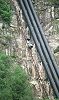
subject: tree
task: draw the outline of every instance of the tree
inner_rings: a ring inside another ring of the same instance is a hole
[[[4,22],[7,22],[5,23],[10,24],[11,18],[11,12],[10,1],[8,0],[0,0],[0,16]]]
[[[32,90],[28,81],[28,77],[24,71],[14,60],[15,59],[10,58],[12,57],[7,56],[4,54],[0,53],[0,100],[33,100]]]

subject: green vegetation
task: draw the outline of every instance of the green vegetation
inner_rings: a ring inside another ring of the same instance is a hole
[[[55,98],[56,99],[51,99],[45,98],[47,99],[37,99],[40,100],[59,100],[59,99]]]
[[[59,24],[59,20],[56,19],[52,20],[53,30],[53,35],[54,33],[59,34],[59,26],[58,28]]]
[[[0,100],[33,100],[32,90],[30,86],[28,81],[28,77],[24,71],[12,58],[5,55],[1,53],[0,54]]]
[[[59,20],[55,19],[53,21],[52,19],[52,24],[54,25],[56,25],[54,24],[59,25]]]
[[[59,5],[59,0],[46,0],[55,5]]]
[[[11,18],[11,12],[10,1],[8,0],[0,0],[0,16],[5,23],[10,24]]]
[[[59,52],[59,46],[54,50],[54,54],[55,53]]]

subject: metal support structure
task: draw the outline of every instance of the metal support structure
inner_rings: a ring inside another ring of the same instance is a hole
[[[32,34],[33,39],[35,43],[37,50],[40,56],[44,67],[48,76],[53,89],[57,97],[59,98],[59,74],[57,68],[57,66],[53,57],[53,55],[52,55],[47,42],[44,35],[41,27],[37,16],[33,8],[33,6],[31,0],[17,0],[22,9],[23,13],[25,17],[30,30]]]

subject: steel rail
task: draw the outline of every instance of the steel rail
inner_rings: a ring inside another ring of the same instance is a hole
[[[58,76],[59,79],[59,73],[56,62],[52,53],[51,52],[50,47],[49,49],[49,45],[44,35],[44,33],[40,24],[39,20],[35,11],[32,3],[31,0],[27,0],[31,10],[35,20],[38,28],[42,37],[42,38],[44,42],[49,55],[54,67],[56,72]]]
[[[46,49],[44,42],[43,43],[41,35],[36,24],[35,19],[34,19],[29,6],[27,1],[29,0],[23,0],[23,2],[25,6],[29,16],[32,24],[34,28],[35,32],[38,37],[37,37],[40,43],[42,49],[47,62],[48,62],[49,67],[54,79],[57,86],[59,92],[59,80],[54,68],[53,64],[52,63],[49,55]]]
[[[30,30],[32,34],[34,41],[38,51],[43,62],[43,64],[45,68],[47,73],[52,86],[57,97],[59,97],[59,93],[56,86],[51,74],[48,66],[48,63],[47,63],[43,54],[43,52],[40,46],[40,43],[39,43],[35,34],[35,32],[30,20],[29,16],[28,15],[24,5],[22,1],[23,0],[18,0],[19,5],[21,5],[21,7],[25,16],[27,22]]]

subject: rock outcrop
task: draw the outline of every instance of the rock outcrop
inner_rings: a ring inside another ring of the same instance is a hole
[[[27,25],[26,26],[26,22],[24,20],[24,16],[22,16],[22,12],[18,5],[17,4],[16,0],[12,0],[12,1],[14,5],[17,18],[17,20],[19,31],[20,32],[18,38],[17,36],[18,50],[20,50],[16,53],[18,53],[19,61],[20,64],[21,62],[21,65],[25,70],[28,74],[30,79],[29,81],[32,85],[33,87],[34,95],[38,97],[39,98],[50,97],[54,96],[51,94],[53,93],[49,82],[48,79],[47,75],[46,74],[40,58],[38,55],[35,45],[30,32]]]
[[[3,48],[7,55],[10,55],[14,57],[15,56],[18,58],[16,59],[18,63],[19,63],[29,76],[29,81],[33,88],[33,92],[35,97],[37,97],[41,99],[42,98],[51,98],[49,99],[53,98],[53,91],[50,85],[50,83],[44,69],[44,67],[36,49],[35,45],[30,32],[28,27],[24,19],[25,19],[22,13],[22,11],[18,5],[17,1],[16,0],[12,0],[13,10],[12,20],[10,26],[7,30],[7,34],[11,36],[11,42],[9,42],[9,39],[7,43],[11,44],[7,47],[7,45],[5,49],[5,47],[1,47]],[[51,34],[53,27],[52,25],[50,28],[51,23],[49,23],[44,27],[43,28],[46,33],[45,36],[46,34],[46,38],[47,38],[52,51],[53,53],[54,51],[57,47],[58,45],[59,47],[59,35],[51,35]],[[6,30],[3,30],[2,27],[2,23],[0,23],[0,33],[6,32]],[[57,59],[58,64],[59,66],[59,54],[57,55],[56,53],[55,55]],[[46,24],[43,20],[43,25],[44,23]],[[47,9],[50,10],[50,9],[51,8]],[[50,20],[52,19],[49,19],[50,17],[48,19]],[[48,15],[50,14],[49,12]],[[43,3],[43,0],[42,1]],[[42,11],[43,13],[43,10]],[[41,23],[42,25],[42,22]],[[50,30],[47,30],[48,29]]]

